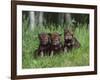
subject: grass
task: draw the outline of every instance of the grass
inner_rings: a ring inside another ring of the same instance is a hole
[[[62,27],[60,26],[57,27],[57,28],[54,26],[48,26],[51,28],[46,27],[48,28],[41,27],[43,26],[39,27],[35,27],[33,31],[31,31],[28,27],[27,29],[28,25],[25,21],[23,24],[23,32],[22,49],[23,49],[22,52],[22,68],[46,68],[50,67],[48,68],[55,67],[64,67],[79,66],[85,66],[89,65],[89,32],[87,28],[87,25],[82,25],[76,28],[74,33],[76,38],[77,38],[81,45],[81,47],[77,49],[73,49],[73,50],[69,52],[64,54],[62,51],[62,53],[58,55],[54,55],[53,57],[46,56],[42,58],[38,57],[40,58],[35,58],[34,55],[35,53],[34,52],[38,47],[39,46],[38,33],[43,32],[49,32],[47,33],[51,32],[49,33],[54,32],[58,32],[62,34],[61,39],[63,44],[63,34],[64,32]]]

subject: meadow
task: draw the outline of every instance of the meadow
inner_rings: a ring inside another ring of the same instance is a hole
[[[76,49],[71,50],[73,51],[67,52],[64,54],[63,52],[60,54],[52,56],[54,57],[47,56],[41,57],[43,58],[39,57],[37,58],[33,55],[35,54],[35,50],[38,48],[39,44],[38,34],[42,32],[52,33],[53,32],[57,32],[63,35],[61,37],[62,44],[64,41],[63,39],[64,35],[64,28],[62,26],[58,26],[56,27],[53,25],[45,26],[47,27],[42,26],[38,27],[37,25],[34,29],[35,30],[30,30],[27,20],[23,22],[22,27],[23,25],[22,38],[22,68],[44,68],[59,67],[64,67],[79,66],[88,66],[89,64],[89,34],[88,25],[86,24],[80,24],[75,28],[74,35],[78,40],[79,41],[81,45],[80,48]]]

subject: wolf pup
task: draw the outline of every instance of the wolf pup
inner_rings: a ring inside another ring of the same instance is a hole
[[[51,33],[50,36],[51,40],[50,51],[50,56],[53,56],[55,52],[56,54],[59,53],[62,49],[62,44],[60,39],[61,35],[61,34],[54,32],[55,33]]]
[[[73,32],[71,30],[65,29],[64,32],[64,52],[66,52],[72,49],[73,48],[79,48],[80,46],[80,44],[78,40],[73,36]]]
[[[40,55],[42,57],[50,52],[49,48],[50,50],[50,38],[48,34],[49,33],[41,33],[38,35],[40,43],[39,46],[38,51],[38,55]]]

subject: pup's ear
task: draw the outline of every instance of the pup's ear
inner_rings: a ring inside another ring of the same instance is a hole
[[[70,28],[69,30],[72,35],[74,34],[75,30],[75,28]]]

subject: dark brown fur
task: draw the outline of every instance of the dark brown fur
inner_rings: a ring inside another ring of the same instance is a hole
[[[40,55],[42,57],[51,51],[49,50],[50,48],[50,38],[48,34],[46,33],[42,33],[40,34],[39,35],[39,40],[40,42],[38,50],[38,55]]]
[[[53,55],[58,53],[62,50],[62,46],[60,38],[60,34],[59,34],[55,32],[56,33],[52,33],[50,36],[51,40],[50,51],[50,55],[53,56]]]

